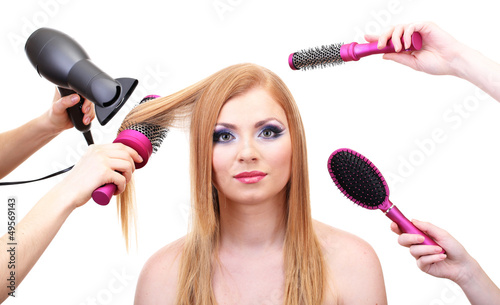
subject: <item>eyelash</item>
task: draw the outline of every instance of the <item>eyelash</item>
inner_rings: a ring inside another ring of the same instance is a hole
[[[217,131],[215,131],[213,135],[213,142],[216,143],[226,143],[232,141],[235,137],[229,130],[225,129]],[[262,137],[265,139],[275,139],[279,137],[283,134],[284,129],[278,126],[272,125],[265,125],[261,130],[259,134],[260,137],[266,131],[271,131],[273,135],[266,137]],[[228,140],[221,140],[221,137],[225,135],[229,135],[231,138]]]

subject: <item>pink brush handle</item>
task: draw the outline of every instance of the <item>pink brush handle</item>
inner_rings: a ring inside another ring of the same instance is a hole
[[[418,234],[426,238],[421,244],[426,245],[430,245],[439,246],[437,243],[424,233],[414,226],[414,224],[407,219],[400,211],[397,207],[393,205],[386,213],[386,216],[395,222],[404,233],[414,234]],[[445,253],[444,249],[441,253]]]
[[[348,44],[342,45],[340,49],[340,55],[344,61],[357,61],[361,58],[370,55],[374,54],[389,53],[394,53],[395,51],[392,41],[389,41],[386,47],[379,49],[377,47],[378,42],[375,42],[363,44],[359,44],[355,42]],[[420,50],[422,46],[422,40],[421,36],[418,32],[412,33],[411,42],[411,46],[408,50]],[[404,47],[403,37],[401,38],[401,41]]]
[[[143,161],[142,163],[135,163],[135,168],[137,169],[141,168],[146,165],[150,156],[151,156],[153,150],[152,145],[150,141],[145,135],[138,131],[134,130],[123,130],[117,137],[113,143],[121,143],[130,147],[137,151],[138,154],[142,157]],[[115,184],[110,183],[105,185],[98,188],[92,193],[92,197],[95,202],[101,205],[107,205],[110,201],[117,188]]]

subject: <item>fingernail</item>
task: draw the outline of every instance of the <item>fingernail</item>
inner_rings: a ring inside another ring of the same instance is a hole
[[[85,113],[88,113],[90,110],[90,106],[88,107],[87,108],[86,106]]]
[[[73,102],[77,102],[79,100],[79,96],[77,94],[73,94],[71,97],[71,101]]]
[[[435,247],[434,249],[435,253],[438,253],[442,251],[442,248],[440,247]]]
[[[425,237],[423,236],[418,236],[418,242],[422,243],[423,242],[425,241]]]
[[[84,120],[84,124],[87,125],[90,123],[90,118],[89,117],[85,117]]]
[[[446,259],[447,255],[446,254],[442,254],[438,256],[440,257],[439,258],[443,260]]]

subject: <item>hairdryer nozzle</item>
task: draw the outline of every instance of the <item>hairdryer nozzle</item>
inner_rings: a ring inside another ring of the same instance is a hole
[[[119,85],[117,88],[115,97],[111,101],[104,103],[104,107],[95,104],[96,117],[101,125],[104,125],[112,119],[114,115],[118,112],[128,99],[138,84],[138,80],[130,78],[119,78],[115,80]],[[106,85],[110,85],[109,83]]]

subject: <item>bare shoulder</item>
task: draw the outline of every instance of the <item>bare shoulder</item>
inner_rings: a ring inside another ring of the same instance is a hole
[[[315,221],[314,226],[316,234],[322,247],[324,257],[328,270],[327,276],[329,285],[334,294],[341,304],[347,305],[352,304],[379,304],[377,305],[387,304],[384,280],[382,270],[379,259],[374,250],[366,241],[352,234],[317,221]]]
[[[176,295],[177,282],[180,260],[184,243],[184,237],[175,241],[160,249],[148,259],[143,268],[139,277],[135,297],[135,305],[148,304],[174,304]]]

